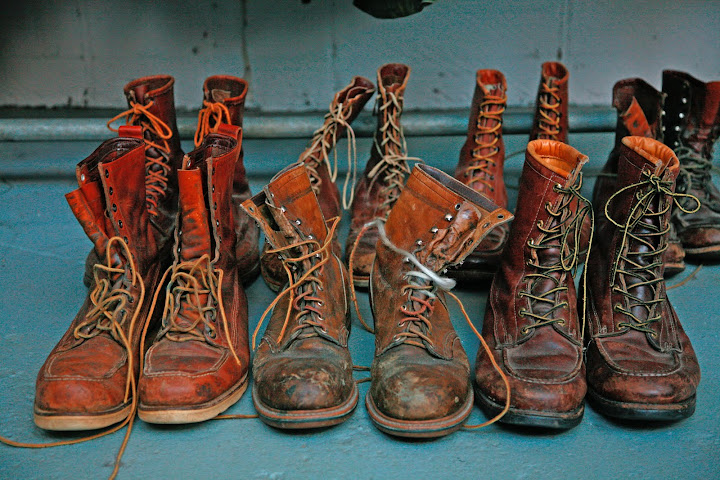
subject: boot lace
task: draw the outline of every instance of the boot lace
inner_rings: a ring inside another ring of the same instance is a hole
[[[582,186],[582,174],[580,173],[575,184],[567,187],[557,184],[552,189],[561,195],[556,209],[549,202],[544,206],[550,217],[547,222],[539,220],[536,225],[541,233],[538,239],[530,239],[527,244],[531,251],[531,259],[527,261],[526,265],[535,269],[537,273],[527,273],[524,278],[533,279],[527,291],[520,291],[518,296],[530,299],[530,309],[523,308],[519,312],[520,316],[532,318],[533,323],[522,328],[521,332],[524,336],[532,330],[542,326],[554,324],[565,325],[565,318],[555,316],[555,312],[568,306],[568,302],[560,301],[560,295],[568,290],[567,275],[574,275],[577,268],[581,248],[580,239],[584,219],[589,216],[591,220],[591,230],[590,245],[592,241],[592,234],[594,230],[594,221],[591,203],[580,193]],[[558,260],[545,264],[540,261],[541,252],[557,248],[560,253]],[[552,282],[553,287],[537,294],[533,293],[534,286],[547,281]],[[583,303],[582,330],[584,332],[586,308]],[[535,306],[543,305],[542,313],[537,313]],[[573,213],[572,205],[578,203],[577,213]],[[589,257],[590,248],[588,247],[585,260],[586,264]],[[585,272],[583,272],[583,286],[586,280]]]
[[[354,195],[354,187],[357,173],[357,158],[355,134],[348,120],[351,114],[351,109],[340,103],[338,104],[331,104],[330,110],[325,116],[323,126],[314,132],[309,146],[301,155],[298,161],[300,163],[304,162],[309,174],[312,188],[315,194],[319,196],[322,181],[317,170],[323,163],[330,173],[331,181],[336,182],[338,171],[338,157],[337,150],[333,150],[333,162],[331,163],[328,153],[338,143],[337,133],[339,128],[345,127],[348,144],[347,158],[348,164],[348,172],[345,178],[342,192],[343,206],[346,210],[352,202]]]
[[[604,213],[606,218],[623,232],[620,250],[615,260],[611,274],[613,290],[625,297],[625,306],[618,302],[613,306],[613,310],[628,317],[631,321],[619,322],[617,327],[631,329],[649,334],[654,337],[658,334],[650,326],[663,318],[659,312],[653,315],[655,305],[663,302],[665,298],[660,287],[664,279],[660,268],[663,264],[662,253],[669,247],[663,240],[670,229],[669,222],[664,220],[664,216],[673,204],[684,213],[693,213],[700,208],[700,201],[693,195],[673,192],[673,180],[664,180],[651,172],[643,171],[641,180],[617,191],[607,200]],[[636,199],[624,224],[612,217],[608,209],[615,198],[637,187]],[[652,299],[643,299],[628,290],[646,287],[652,290]],[[632,312],[635,307],[643,307],[645,311],[644,319]],[[695,209],[686,208],[684,200],[696,202]],[[658,212],[653,212],[655,202],[659,202]],[[631,250],[633,244],[637,250]],[[665,203],[668,198],[673,199]]]
[[[561,99],[559,93],[559,87],[556,87],[552,78],[546,82],[542,82],[540,92],[538,99],[539,113],[538,127],[539,131],[538,138],[557,140],[559,135],[561,134],[560,121],[561,114],[559,110],[561,105]]]
[[[198,125],[194,137],[194,143],[195,147],[199,147],[206,135],[210,133],[217,133],[219,125],[222,123],[231,124],[229,108],[221,102],[212,102],[204,99],[203,107],[200,111],[198,117]]]
[[[712,156],[706,158],[701,154],[689,147],[682,145],[674,150],[680,162],[680,171],[678,177],[677,186],[676,190],[682,193],[687,193],[694,190],[702,195],[702,201],[712,209],[716,211],[720,211],[720,199],[713,195],[712,182]],[[682,202],[687,206],[687,201]]]
[[[149,111],[155,101],[151,101],[144,105],[131,100],[129,109],[115,116],[107,122],[107,127],[116,133],[118,129],[112,127],[113,123],[122,118],[126,118],[126,124],[133,125],[141,125],[144,137],[146,154],[146,199],[148,206],[148,211],[153,215],[158,216],[158,201],[167,195],[168,179],[171,171],[169,163],[170,146],[168,141],[172,136],[173,132],[168,125]],[[161,154],[156,156],[149,153],[151,147]]]
[[[494,187],[491,182],[494,178],[494,168],[496,164],[492,157],[498,154],[500,150],[498,146],[502,124],[502,117],[507,99],[506,95],[487,95],[480,105],[477,121],[477,131],[474,136],[476,146],[472,151],[473,161],[466,170],[465,175],[471,179],[469,185],[474,188],[478,183],[485,184],[493,193]]]
[[[307,238],[279,248],[268,250],[267,253],[282,255],[282,264],[287,275],[289,284],[266,309],[257,325],[252,338],[253,349],[255,349],[257,336],[266,316],[286,294],[290,294],[289,306],[283,325],[278,337],[275,342],[280,344],[286,334],[293,312],[296,325],[290,330],[289,335],[294,338],[306,338],[326,335],[325,320],[322,316],[323,301],[318,295],[318,291],[323,291],[324,283],[320,276],[323,266],[332,258],[332,243],[340,218],[336,216],[331,222],[326,238],[323,244],[311,236]]]
[[[212,343],[217,337],[217,319],[219,311],[227,343],[233,356],[239,365],[240,361],[233,346],[223,302],[222,291],[223,270],[215,268],[208,254],[204,254],[199,259],[176,263],[168,269],[159,284],[163,285],[169,275],[169,281],[165,290],[165,302],[162,321],[162,327],[156,339],[164,337],[174,342],[198,341]],[[194,320],[189,321],[183,313],[186,309],[195,313]],[[156,291],[153,303],[153,308],[159,293],[162,289]]]

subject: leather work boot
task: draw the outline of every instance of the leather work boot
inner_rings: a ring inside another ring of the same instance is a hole
[[[698,198],[701,204],[701,208],[693,213],[686,213],[678,208],[674,208],[672,220],[679,237],[688,256],[701,260],[720,261],[720,193],[713,183],[711,174],[714,145],[720,133],[720,81],[705,83],[683,72],[665,70],[663,74],[663,92],[667,94],[665,105],[665,144],[672,148],[680,161],[680,171],[677,181],[677,191]],[[693,206],[693,202],[686,199],[679,200],[687,208]]]
[[[466,142],[461,149],[459,162],[455,171],[455,178],[487,197],[500,207],[507,208],[508,202],[507,193],[503,177],[505,149],[502,137],[502,115],[505,109],[507,85],[504,75],[496,70],[477,70],[476,83],[472,104]],[[449,272],[451,276],[460,280],[474,280],[492,277],[497,267],[501,255],[508,238],[509,226],[503,225],[491,230],[475,251],[468,255],[464,262]]]
[[[237,241],[232,190],[235,167],[241,148],[241,131],[238,127],[221,124],[218,133],[209,133],[198,148],[186,155],[182,168],[178,172],[179,195],[178,224],[174,252],[174,262],[166,274],[167,281],[159,287],[165,298],[161,327],[146,355],[142,375],[139,382],[138,416],[146,422],[166,424],[198,422],[213,418],[239,400],[248,385],[249,352],[247,300],[242,286],[236,253]]]
[[[119,131],[111,125],[118,120],[125,117],[127,125],[140,126],[145,141],[146,157],[146,169],[145,186],[146,206],[160,252],[159,257],[163,263],[162,267],[166,268],[171,259],[169,250],[172,245],[172,235],[175,225],[177,202],[177,187],[176,172],[182,160],[182,152],[177,127],[174,100],[174,78],[167,75],[159,75],[139,78],[128,83],[123,89],[129,108],[106,123],[111,131]],[[95,250],[91,250],[87,258],[84,281],[86,286],[91,287],[93,278],[93,266],[100,261],[95,254]]]
[[[374,84],[363,77],[355,76],[350,84],[335,94],[325,117],[323,125],[315,131],[309,144],[300,155],[298,162],[306,165],[313,190],[318,199],[324,218],[329,219],[342,216],[340,192],[335,182],[337,175],[337,154],[335,154],[335,166],[331,164],[330,155],[337,143],[344,135],[348,134],[349,170],[343,190],[342,204],[347,208],[345,195],[351,178],[354,183],[356,165],[352,164],[355,157],[354,133],[350,125],[357,117],[374,92]],[[264,280],[273,291],[279,291],[287,280],[280,258],[276,255],[266,253],[271,247],[266,243],[263,248],[263,255],[261,259],[261,270]],[[335,238],[334,245],[337,255],[341,254],[340,242]]]
[[[209,133],[217,133],[222,124],[242,127],[245,101],[248,90],[248,83],[242,78],[224,75],[207,77],[203,85],[203,105],[198,116],[198,124],[194,140],[197,149]],[[235,164],[235,171],[233,179],[232,202],[233,213],[235,217],[236,239],[235,261],[243,284],[248,284],[254,280],[260,272],[259,228],[239,205],[252,196],[247,178],[244,162],[244,152],[240,144],[239,158]]]
[[[593,202],[596,218],[604,214],[601,210],[609,199],[616,191],[617,166],[622,139],[627,136],[642,136],[662,141],[663,137],[662,125],[663,107],[665,95],[640,78],[631,78],[618,81],[613,88],[613,105],[618,114],[616,128],[615,144],[601,173],[596,180],[593,193]],[[665,276],[677,274],[685,269],[684,257],[685,253],[679,240],[672,226],[668,239],[668,248],[664,254],[665,270]]]
[[[87,158],[79,163],[76,170],[79,188],[66,195],[70,207],[93,244],[96,256],[102,260],[93,266],[93,286],[66,333],[52,351],[38,374],[33,419],[40,428],[51,430],[84,430],[101,428],[123,421],[134,412],[134,385],[139,371],[140,357],[139,348],[141,333],[149,319],[151,299],[161,273],[158,248],[146,202],[146,148],[140,127],[120,127],[121,137],[105,141]]]
[[[693,414],[695,406],[695,392],[701,377],[698,362],[692,347],[667,296],[663,273],[662,254],[667,245],[671,206],[677,208],[684,194],[675,193],[673,189],[680,165],[671,149],[653,139],[642,137],[625,137],[619,150],[617,190],[600,210],[604,214],[597,218],[597,229],[587,269],[587,307],[589,313],[586,336],[586,355],[588,395],[599,412],[612,417],[639,420],[664,421],[681,419]]]
[[[376,220],[380,237],[371,276],[371,303],[375,325],[375,355],[371,370],[372,383],[366,398],[366,405],[371,419],[380,430],[390,434],[407,437],[436,437],[446,435],[460,428],[472,410],[473,395],[469,380],[469,361],[452,324],[443,289],[453,288],[454,280],[439,276],[445,269],[462,261],[492,229],[510,220],[512,215],[472,189],[434,168],[424,165],[416,165],[384,226],[381,219]]]
[[[376,218],[386,218],[401,192],[410,169],[408,165],[407,149],[400,119],[403,110],[404,94],[411,68],[402,64],[387,64],[378,69],[378,96],[376,109],[378,121],[370,157],[367,163],[363,176],[356,187],[351,208],[351,225],[346,244],[345,256],[347,264],[353,263],[352,273],[356,287],[367,287],[369,283],[370,273],[375,254],[375,248],[378,238],[377,228],[369,229],[360,240],[356,248],[353,248],[357,238],[364,225]]]
[[[262,339],[254,354],[253,367],[253,402],[261,420],[274,427],[289,429],[326,427],[342,422],[353,412],[358,400],[358,390],[352,375],[352,363],[347,341],[350,333],[349,294],[348,272],[331,246],[339,221],[337,217],[326,224],[304,164],[295,164],[278,173],[260,194],[243,203],[243,208],[260,223],[271,246],[269,253],[281,255],[289,284],[270,306],[274,308]]]
[[[558,62],[546,62],[542,64],[541,79],[537,94],[533,124],[529,140],[544,139],[549,139],[567,143],[568,133],[568,86],[569,72],[563,64]]]
[[[582,180],[581,169],[588,158],[567,144],[551,140],[536,140],[529,143],[519,187],[518,204],[510,231],[510,237],[489,293],[482,333],[497,362],[509,379],[511,395],[510,410],[499,421],[511,424],[559,429],[570,428],[578,424],[583,417],[586,388],[581,326],[579,321],[573,273],[579,259],[579,247],[572,239],[582,226],[584,217],[592,214],[590,203],[580,195]],[[481,350],[478,354],[475,370],[475,392],[480,405],[488,414],[495,415],[502,410],[507,398],[506,388],[487,354]]]

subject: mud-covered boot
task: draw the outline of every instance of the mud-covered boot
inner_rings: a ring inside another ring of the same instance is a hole
[[[586,339],[586,357],[588,396],[597,410],[608,416],[635,420],[658,421],[676,420],[690,416],[695,410],[695,394],[700,378],[700,371],[695,353],[666,294],[662,257],[667,245],[671,207],[684,208],[685,200],[691,201],[697,209],[697,199],[676,193],[674,187],[680,164],[670,148],[651,138],[632,136],[623,139],[618,154],[616,191],[599,210],[603,214],[597,217],[597,228],[587,268],[586,298],[588,313]]]
[[[492,229],[511,220],[511,214],[472,189],[434,168],[417,164],[385,223],[379,219],[374,221],[380,238],[371,276],[371,304],[375,325],[375,355],[371,370],[372,383],[366,398],[366,404],[370,417],[378,428],[390,434],[407,437],[434,437],[446,435],[460,428],[472,410],[473,394],[469,378],[470,367],[466,354],[454,329],[443,289],[453,288],[455,281],[441,276],[447,268],[462,261]]]
[[[237,238],[232,191],[235,168],[241,149],[241,130],[235,126],[220,125],[218,133],[209,133],[198,148],[187,154],[178,175],[179,193],[178,229],[175,237],[174,262],[166,274],[158,296],[165,299],[163,311],[161,328],[155,337],[146,339],[152,345],[145,356],[144,368],[139,383],[139,415],[145,422],[167,424],[197,422],[213,418],[239,400],[247,388],[249,363],[248,310],[236,253]]]
[[[348,273],[332,247],[334,235],[340,220],[336,217],[326,224],[304,164],[296,164],[278,173],[261,192],[243,204],[248,213],[259,222],[272,248],[267,252],[281,256],[288,284],[271,305],[273,309],[267,328],[255,352],[253,362],[253,402],[261,420],[276,428],[297,429],[325,427],[342,422],[351,415],[358,402],[358,390],[352,375],[352,363],[348,346],[350,330],[350,310]]]

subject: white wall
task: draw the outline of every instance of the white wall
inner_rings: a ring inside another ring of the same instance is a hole
[[[693,0],[521,1],[440,0],[418,15],[396,20],[376,20],[354,8],[349,0],[253,0],[205,0],[160,2],[91,0],[57,1],[30,0],[5,8],[0,23],[0,105],[41,106],[71,105],[97,107],[122,105],[121,85],[137,76],[168,72],[176,77],[177,106],[190,109],[199,107],[202,80],[209,74],[226,73],[247,77],[251,83],[248,107],[264,111],[292,111],[325,110],[334,90],[344,86],[355,73],[373,78],[378,65],[389,61],[407,62],[413,68],[405,102],[408,109],[467,108],[476,68],[497,68],[508,76],[510,105],[527,105],[533,101],[541,61],[560,59],[571,69],[570,102],[585,105],[608,105],[612,83],[621,78],[639,75],[659,87],[662,68],[684,69],[704,80],[720,79],[720,2]]]

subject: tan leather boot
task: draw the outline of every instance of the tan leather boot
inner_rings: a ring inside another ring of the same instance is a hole
[[[584,216],[592,214],[589,202],[580,195],[582,179],[580,171],[587,157],[566,144],[551,140],[535,140],[528,144],[525,163],[520,181],[518,204],[510,231],[510,237],[489,293],[482,335],[493,352],[494,358],[509,379],[511,395],[510,409],[500,422],[549,428],[571,428],[582,420],[586,388],[581,326],[579,321],[573,272],[578,262],[579,248],[573,240],[582,226]],[[485,351],[479,350],[475,369],[475,392],[480,405],[489,415],[495,415],[503,409],[508,394],[502,377],[497,373]]]
[[[359,234],[365,224],[376,218],[385,219],[399,196],[409,172],[407,152],[401,121],[404,99],[404,93],[410,73],[410,67],[400,64],[386,64],[378,70],[377,128],[374,135],[374,143],[363,176],[356,187],[351,210],[351,225],[346,244],[345,259],[349,266],[352,257],[354,283],[356,287],[368,287],[370,271],[375,254],[375,247],[378,238],[377,229],[368,229],[355,248],[354,244]]]
[[[545,62],[542,66],[540,83],[537,94],[533,125],[530,136],[530,140],[543,139],[549,139],[567,143],[568,133],[568,86],[569,72],[563,64],[558,62]]]
[[[588,342],[586,351],[588,394],[597,410],[606,415],[621,418],[652,421],[675,420],[691,416],[695,408],[695,393],[700,380],[700,370],[694,351],[667,296],[663,275],[662,255],[667,245],[670,211],[673,204],[683,204],[686,197],[673,191],[680,164],[672,150],[654,139],[642,137],[625,137],[620,147],[618,158],[616,191],[600,209],[604,214],[597,218],[597,229],[588,265],[587,305],[589,313],[586,336]]]
[[[96,257],[100,259],[93,267],[93,287],[67,331],[52,351],[38,374],[34,410],[35,424],[49,430],[84,430],[102,428],[124,420],[134,413],[134,387],[139,370],[141,332],[148,321],[152,295],[158,284],[160,273],[159,253],[146,197],[146,146],[139,127],[121,127],[121,137],[106,141],[77,166],[78,189],[66,195],[70,207],[93,244]]]
[[[335,157],[334,168],[331,160],[331,153],[340,139],[348,133],[349,163],[355,156],[355,139],[351,124],[359,114],[374,92],[374,84],[363,77],[354,77],[350,84],[335,94],[325,117],[322,127],[315,131],[309,144],[300,156],[298,162],[305,164],[310,178],[313,190],[318,199],[324,218],[329,219],[340,217],[342,213],[341,204],[346,202],[346,191],[353,188],[356,164],[349,165],[349,170],[343,190],[342,202],[340,192],[335,182],[337,174],[337,157]],[[269,287],[275,291],[279,291],[287,280],[281,261],[277,255],[265,253],[271,248],[266,242],[264,247],[261,266],[262,275]],[[341,254],[340,242],[335,240],[334,248],[337,254]]]
[[[443,289],[455,283],[451,279],[439,276],[449,267],[461,262],[492,229],[510,220],[511,214],[475,191],[436,169],[423,165],[416,165],[404,189],[384,224],[378,219],[380,238],[372,271],[370,289],[372,310],[375,321],[375,355],[371,370],[372,383],[366,398],[366,405],[371,419],[379,429],[394,435],[409,437],[435,437],[449,434],[459,428],[471,412],[473,401],[468,359],[452,324]]]
[[[248,213],[259,222],[271,246],[269,253],[281,255],[288,285],[271,305],[274,309],[264,334],[255,352],[253,363],[253,402],[261,420],[274,427],[291,429],[325,427],[342,422],[353,412],[358,400],[358,390],[352,376],[352,363],[347,343],[350,329],[348,272],[332,248],[334,233],[340,220],[336,217],[328,228],[313,190],[304,164],[297,164],[282,171],[272,179],[262,192],[242,204]]]
[[[236,126],[220,125],[219,132],[206,135],[201,145],[185,156],[183,166],[178,172],[179,194],[178,230],[176,236],[173,262],[157,295],[165,298],[161,329],[155,337],[147,340],[152,345],[145,356],[144,368],[139,383],[139,417],[147,422],[164,424],[197,422],[213,418],[239,400],[246,389],[248,381],[249,355],[247,301],[242,286],[236,251],[237,238],[232,193],[233,178],[241,147],[241,130]]]
[[[455,178],[482,194],[501,207],[506,208],[508,204],[507,193],[503,176],[505,149],[502,137],[502,117],[507,101],[507,85],[504,75],[496,70],[477,70],[476,83],[469,121],[467,139],[460,152],[460,159],[455,171]],[[508,238],[509,226],[503,225],[492,230],[473,253],[467,256],[463,263],[448,271],[451,276],[460,280],[474,280],[491,278],[497,268],[503,250]]]

